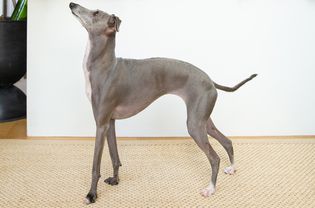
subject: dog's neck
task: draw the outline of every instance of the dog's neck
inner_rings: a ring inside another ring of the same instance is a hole
[[[112,67],[116,61],[115,50],[115,35],[109,36],[104,35],[98,36],[91,36],[90,34],[89,38],[90,44],[90,49],[87,62],[87,68],[89,71],[101,69],[102,70],[106,70]]]

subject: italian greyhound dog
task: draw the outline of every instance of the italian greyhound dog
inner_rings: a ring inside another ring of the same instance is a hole
[[[140,60],[116,58],[115,49],[116,32],[118,32],[121,21],[118,17],[99,10],[90,10],[74,3],[70,3],[70,9],[87,31],[89,39],[83,66],[86,79],[86,89],[87,95],[91,102],[94,116],[97,127],[93,162],[91,187],[85,199],[86,204],[94,203],[97,197],[97,186],[100,175],[100,167],[105,138],[106,136],[113,168],[113,177],[106,178],[105,182],[111,185],[117,185],[119,181],[118,171],[121,164],[118,153],[115,131],[115,120],[128,118],[135,115],[144,109],[159,97],[166,94],[175,94],[183,99],[187,108],[187,125],[189,134],[206,155],[210,163],[212,170],[211,180],[208,186],[200,192],[202,196],[207,197],[214,193],[219,169],[220,159],[208,141],[208,134],[219,142],[227,152],[231,165],[223,170],[227,175],[235,172],[233,147],[231,141],[216,128],[210,117],[217,98],[217,89],[230,92],[235,91],[244,84],[254,78],[257,74],[251,76],[233,87],[222,86],[212,81],[205,72],[190,64],[183,61],[165,58],[152,58]]]

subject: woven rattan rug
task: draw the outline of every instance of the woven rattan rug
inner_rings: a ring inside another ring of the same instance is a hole
[[[90,207],[206,207],[251,207],[303,207],[308,208],[315,207],[315,140],[311,139],[297,140],[271,140],[233,140],[238,170],[234,176],[225,175],[222,170],[228,163],[227,156],[222,147],[216,141],[209,139],[221,158],[221,166],[216,194],[208,198],[204,198],[199,195],[199,190],[208,184],[210,176],[210,166],[205,156],[191,140],[119,141],[118,146],[122,163],[120,174],[121,183],[117,186],[109,186],[102,181],[112,174],[112,170],[107,146],[104,150],[102,168],[102,176],[99,182],[97,203],[87,206]],[[83,199],[89,189],[94,142],[90,141],[6,140],[0,140],[0,207],[31,207],[65,207],[69,208],[86,207],[83,203]]]

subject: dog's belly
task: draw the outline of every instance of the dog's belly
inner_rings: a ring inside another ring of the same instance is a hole
[[[137,102],[128,102],[128,104],[121,104],[117,106],[114,110],[113,115],[113,119],[123,119],[131,117],[142,111],[157,99],[162,96],[166,94],[171,94],[179,96],[185,103],[186,101],[188,96],[186,92],[182,89],[177,89],[179,90],[173,90],[165,93],[157,94],[153,96],[141,96],[146,99],[137,99]]]
[[[155,98],[148,99],[137,101],[139,102],[133,102],[129,104],[121,104],[116,107],[113,112],[112,118],[115,119],[123,119],[131,117],[135,115],[143,110],[148,106],[155,100],[159,97],[157,97]]]
[[[123,119],[131,117],[137,114],[143,110],[160,97],[166,94],[171,94],[176,95],[182,98],[183,101],[186,102],[188,96],[186,92],[182,89],[177,89],[179,90],[172,90],[168,92],[162,93],[157,93],[153,95],[149,95],[145,93],[142,96],[141,94],[135,97],[137,98],[133,99],[132,99],[120,104],[114,108],[112,116],[113,119]]]

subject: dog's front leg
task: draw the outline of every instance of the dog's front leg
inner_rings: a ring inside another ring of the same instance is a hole
[[[104,146],[105,136],[107,134],[109,127],[109,122],[107,122],[101,125],[97,125],[97,129],[96,136],[94,154],[93,162],[92,175],[92,181],[90,190],[85,199],[85,203],[87,204],[94,203],[97,197],[97,184],[100,177],[100,167],[103,149]]]
[[[110,126],[107,135],[107,139],[109,150],[110,156],[112,161],[113,171],[113,177],[111,177],[107,178],[104,182],[111,185],[117,185],[119,182],[118,172],[121,165],[121,163],[119,157],[117,148],[117,144],[115,130],[115,120],[112,119],[110,122]]]

